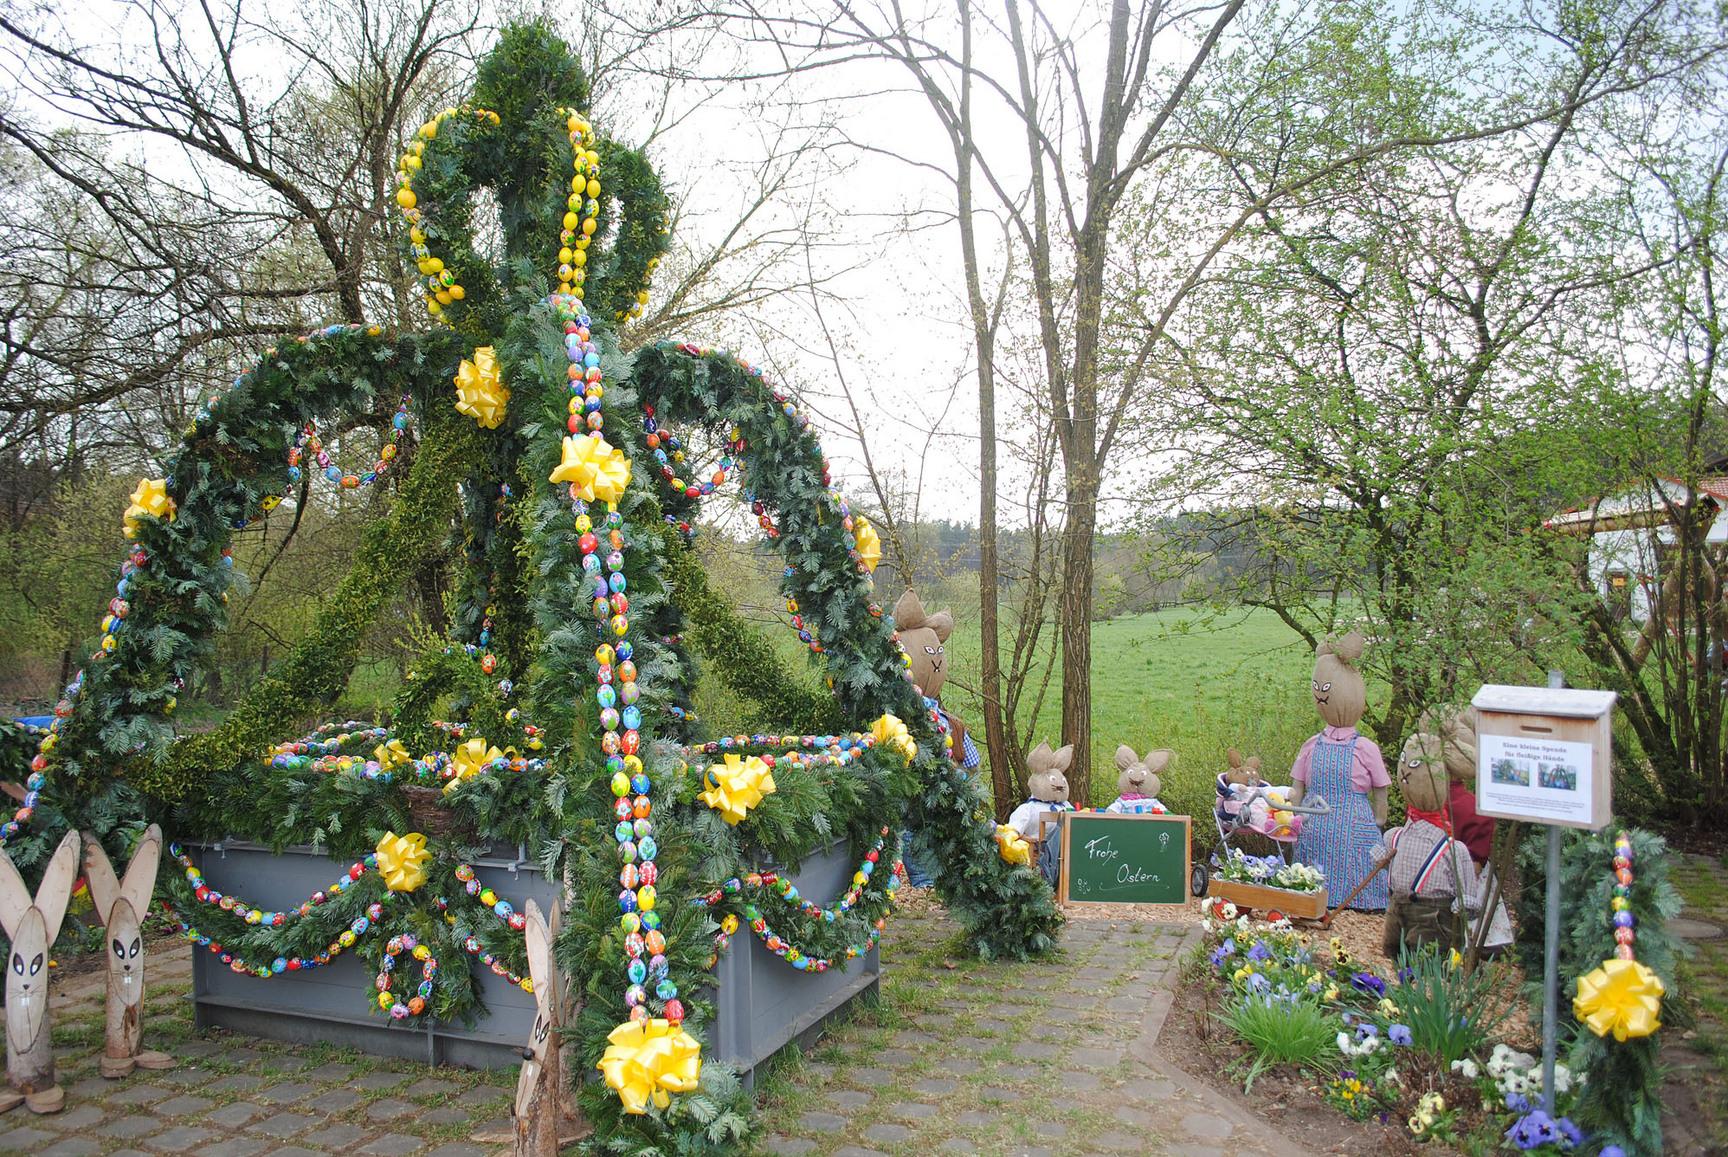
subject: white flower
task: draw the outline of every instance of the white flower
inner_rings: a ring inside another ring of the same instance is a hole
[[[1222,919],[1227,922],[1236,919],[1238,915],[1235,905],[1231,902],[1225,901],[1222,905],[1219,913]]]
[[[1451,1062],[1451,1071],[1459,1073],[1469,1080],[1476,1080],[1480,1074],[1479,1066],[1472,1060],[1467,1058]]]
[[[1401,1084],[1401,1079],[1396,1070],[1388,1068],[1383,1075],[1383,1079],[1390,1084]]]
[[[1337,1046],[1340,1052],[1348,1056],[1356,1055],[1356,1050],[1348,1032],[1339,1032],[1336,1038]]]

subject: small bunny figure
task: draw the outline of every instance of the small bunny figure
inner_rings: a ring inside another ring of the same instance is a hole
[[[64,1105],[64,1091],[56,1082],[49,1013],[49,952],[59,933],[78,869],[79,835],[69,830],[49,861],[33,900],[10,858],[0,852],[0,923],[12,943],[6,965],[6,1004],[7,1088],[0,1091],[0,1112],[10,1111],[22,1103],[38,1115],[59,1112]]]
[[[1064,773],[1073,759],[1073,745],[1067,745],[1054,751],[1044,742],[1027,755],[1028,772],[1027,783],[1029,798],[1014,809],[1007,823],[1024,837],[1034,840],[1041,838],[1037,828],[1038,818],[1042,813],[1075,810],[1069,799],[1069,785]]]
[[[1216,780],[1217,801],[1215,808],[1220,823],[1228,827],[1234,827],[1244,802],[1252,798],[1255,790],[1264,783],[1261,773],[1262,760],[1258,755],[1245,758],[1233,747],[1227,751],[1229,770],[1219,775]]]
[[[1174,753],[1168,749],[1156,749],[1148,752],[1142,760],[1130,746],[1120,745],[1116,754],[1116,763],[1120,771],[1118,782],[1119,796],[1104,810],[1117,814],[1165,814],[1166,809],[1156,797],[1161,789],[1160,773],[1173,761]]]
[[[143,1000],[145,985],[145,953],[141,925],[153,892],[161,855],[162,836],[158,826],[150,825],[135,850],[121,882],[118,878],[98,838],[87,832],[84,837],[85,872],[95,910],[106,931],[108,943],[107,966],[106,1037],[100,1068],[101,1076],[114,1080],[128,1075],[136,1068],[159,1070],[175,1067],[176,1062],[169,1054],[141,1048]]]

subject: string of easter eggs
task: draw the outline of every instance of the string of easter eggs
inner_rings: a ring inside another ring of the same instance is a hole
[[[463,883],[465,892],[475,898],[503,924],[514,932],[520,933],[525,927],[527,919],[507,901],[500,898],[490,889],[479,884],[471,865],[463,864],[454,869],[456,878]],[[462,945],[465,952],[476,957],[496,975],[526,992],[533,993],[532,979],[517,974],[503,961],[489,953],[477,937],[471,935],[464,938]],[[449,910],[449,902],[443,897],[438,897],[436,903],[448,923],[454,925],[457,917]]]
[[[601,191],[599,158],[592,126],[576,109],[559,110],[566,119],[566,129],[572,149],[572,175],[560,232],[557,273],[559,281],[558,295],[581,299],[586,276],[587,252],[598,226],[599,198]]]
[[[786,961],[793,968],[802,971],[824,972],[839,962],[842,967],[849,961],[867,953],[875,948],[886,925],[886,917],[879,917],[874,923],[862,944],[848,946],[842,955],[834,957],[812,957],[776,933],[753,904],[747,901],[740,905],[744,918],[767,950]],[[899,877],[897,873],[887,886],[890,893],[897,888]],[[897,863],[895,867],[898,872],[901,866]]]
[[[413,187],[413,174],[422,169],[424,151],[434,139],[444,122],[457,115],[473,115],[477,120],[497,127],[502,119],[492,110],[464,106],[442,110],[421,126],[399,160],[396,178],[398,187],[395,198],[404,219],[409,225],[410,248],[424,282],[426,308],[432,317],[444,322],[444,307],[465,299],[466,291],[442,258],[433,253],[427,245],[427,234],[420,228],[424,215]]]
[[[440,966],[428,946],[420,942],[410,932],[390,937],[380,960],[380,968],[375,981],[378,1005],[394,1019],[401,1020],[424,1013],[435,990],[435,978]],[[393,990],[397,958],[405,951],[422,964],[422,977],[413,996],[405,1003],[399,999]]]
[[[366,914],[357,918],[332,941],[323,952],[309,958],[278,956],[270,964],[254,965],[226,950],[223,945],[186,920],[170,901],[162,900],[160,906],[167,919],[176,926],[185,939],[209,950],[234,972],[252,975],[261,979],[269,979],[287,972],[309,971],[329,964],[345,950],[354,946],[360,938],[375,930],[384,908],[378,902],[370,905]]]
[[[872,733],[856,733],[822,735],[766,734],[728,736],[680,748],[687,760],[702,755],[715,755],[730,752],[757,754],[772,768],[784,764],[795,767],[844,766],[857,760],[877,743]],[[784,749],[778,754],[765,750],[772,748]]]
[[[290,921],[309,916],[314,910],[335,899],[354,885],[368,872],[376,869],[376,854],[370,854],[352,865],[324,891],[318,891],[294,908],[276,911],[268,910],[210,888],[201,870],[177,843],[169,843],[169,853],[180,865],[196,899],[200,902],[231,912],[246,924],[280,928]]]
[[[691,901],[696,907],[711,907],[722,903],[726,895],[736,895],[746,887],[766,890],[786,903],[799,908],[806,917],[828,923],[834,922],[853,908],[872,879],[890,830],[885,825],[872,847],[865,855],[851,879],[851,887],[833,904],[825,907],[817,904],[802,895],[793,883],[775,872],[751,872],[740,878],[729,879],[721,887]]]
[[[690,481],[680,476],[679,469],[686,457],[681,440],[672,432],[661,427],[652,405],[643,405],[644,442],[658,465],[658,475],[671,491],[693,501],[699,501],[711,494],[726,481],[728,475],[738,464],[738,457],[745,449],[740,432],[735,428],[729,432],[726,452],[722,454],[714,473],[703,481]],[[680,524],[680,530],[686,529],[686,524]]]
[[[380,448],[373,467],[361,473],[347,472],[337,465],[319,438],[315,424],[308,422],[287,454],[289,485],[297,484],[303,476],[301,465],[308,456],[316,463],[326,480],[344,489],[356,489],[373,483],[386,474],[399,454],[399,445],[408,426],[410,397],[404,394],[392,418],[389,440]]]
[[[1612,863],[1615,881],[1610,902],[1610,918],[1616,943],[1616,957],[1630,961],[1635,959],[1636,920],[1631,908],[1631,892],[1634,880],[1633,868],[1634,856],[1630,835],[1624,830],[1619,830],[1614,841]]]

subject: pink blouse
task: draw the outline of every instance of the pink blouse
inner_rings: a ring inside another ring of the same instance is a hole
[[[1292,768],[1291,776],[1294,781],[1307,785],[1314,745],[1322,736],[1330,742],[1347,743],[1354,736],[1356,741],[1351,779],[1353,790],[1365,794],[1372,788],[1388,787],[1391,782],[1380,750],[1373,740],[1358,733],[1354,727],[1342,728],[1328,725],[1317,735],[1310,738],[1301,748]]]

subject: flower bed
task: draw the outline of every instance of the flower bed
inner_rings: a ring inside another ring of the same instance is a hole
[[[1226,1028],[1244,1052],[1227,1070],[1248,1087],[1273,1068],[1294,1069],[1345,1117],[1398,1129],[1409,1144],[1440,1143],[1472,1152],[1501,1148],[1538,1152],[1619,1153],[1617,1147],[1590,1136],[1573,1115],[1585,1098],[1586,1074],[1557,1065],[1555,1104],[1542,1104],[1540,1064],[1501,1038],[1519,1000],[1520,980],[1510,962],[1492,962],[1469,971],[1460,956],[1423,952],[1405,956],[1394,970],[1356,959],[1336,937],[1322,947],[1283,922],[1256,922],[1211,898],[1202,906],[1206,933],[1202,970],[1212,1020]]]

